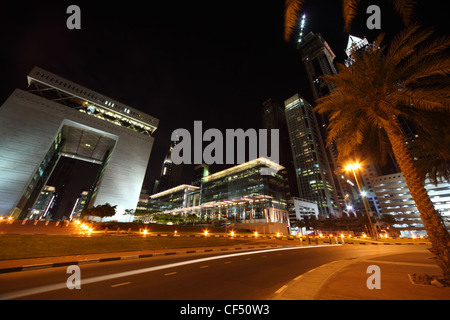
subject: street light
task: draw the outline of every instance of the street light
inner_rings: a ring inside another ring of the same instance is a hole
[[[360,168],[360,164],[358,163],[354,163],[352,164],[348,164],[345,168],[346,171],[352,171],[356,182],[360,193],[362,198],[366,213],[368,217],[371,229],[371,231],[375,236],[378,240],[378,236],[376,232],[373,227],[368,208],[367,207],[365,200],[366,192],[363,192],[360,187],[359,181],[358,180],[355,171],[356,170]]]

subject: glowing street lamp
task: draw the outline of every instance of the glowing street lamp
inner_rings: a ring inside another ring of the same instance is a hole
[[[377,239],[378,237],[378,236],[376,232],[374,230],[370,216],[369,211],[366,204],[365,197],[367,194],[367,193],[362,191],[360,187],[360,185],[356,175],[355,170],[356,170],[360,168],[360,164],[358,163],[354,163],[352,164],[348,164],[345,168],[346,171],[352,171],[360,193],[361,194],[366,213],[368,217],[371,229],[371,233],[373,233]]]

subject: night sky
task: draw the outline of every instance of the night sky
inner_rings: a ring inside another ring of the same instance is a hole
[[[38,66],[147,113],[159,119],[161,123],[156,133],[147,178],[158,178],[163,159],[170,145],[170,135],[176,127],[192,130],[194,120],[203,120],[203,128],[236,129],[260,128],[261,103],[270,97],[281,103],[297,92],[310,101],[312,96],[294,38],[289,44],[283,40],[284,1],[122,1],[118,2],[94,1],[2,1],[0,14],[2,82],[0,94],[1,104],[17,88],[26,89],[26,76],[34,66]],[[343,63],[348,36],[343,30],[341,0],[307,0],[304,8],[307,18],[305,32],[321,33],[337,56],[335,62]],[[382,12],[381,31],[391,35],[402,26],[390,1],[366,1],[362,0],[358,18],[354,21],[351,34],[372,41],[379,31],[368,30],[365,23],[368,16],[365,11],[369,4],[379,4]],[[416,19],[426,26],[434,25],[438,33],[447,34],[448,13],[441,1],[419,1]],[[66,26],[66,7],[76,3],[81,9],[81,30],[69,30]]]

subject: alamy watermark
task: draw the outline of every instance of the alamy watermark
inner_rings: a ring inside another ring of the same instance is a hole
[[[66,25],[69,30],[77,29],[81,29],[81,10],[79,6],[75,5],[70,5],[69,7],[68,5],[66,12],[68,14],[72,14],[67,18],[66,22]]]
[[[67,274],[71,274],[68,278],[66,282],[66,285],[69,290],[77,289],[81,289],[81,271],[79,266],[75,265],[71,265],[67,268],[66,272]]]
[[[370,265],[366,270],[366,274],[371,274],[368,278],[366,282],[366,284],[367,288],[371,290],[374,289],[381,289],[381,271],[379,266],[375,265]]]
[[[369,5],[366,11],[367,14],[371,14],[368,18],[366,22],[366,24],[367,28],[371,30],[374,29],[381,29],[381,10],[379,6],[375,5]]]
[[[219,129],[211,128],[203,132],[202,121],[194,121],[194,133],[192,137],[190,132],[186,129],[181,128],[174,130],[171,136],[171,140],[178,143],[173,148],[171,154],[171,159],[174,164],[200,164],[204,163],[209,165],[216,164],[241,164],[245,162],[258,158],[265,158],[278,165],[279,163],[279,129],[270,129],[270,153],[268,149],[268,129],[248,129],[245,131],[242,129],[225,129],[225,138]],[[261,169],[261,175],[270,175],[278,171],[275,167]],[[203,142],[209,142],[204,149]]]

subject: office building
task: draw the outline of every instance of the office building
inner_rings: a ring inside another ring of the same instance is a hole
[[[326,217],[339,215],[338,198],[334,186],[331,169],[326,154],[323,142],[316,117],[311,105],[299,95],[297,94],[285,101],[285,109],[293,160],[296,174],[297,184],[300,198],[317,203],[320,214]]]
[[[48,218],[49,209],[51,208],[54,202],[55,196],[55,187],[46,185],[41,192],[35,203],[33,207],[25,219],[30,220],[39,220]]]
[[[70,216],[69,219],[72,220],[78,219],[82,218],[82,213],[85,208],[86,210],[87,203],[89,196],[89,191],[82,191],[76,201]]]
[[[203,220],[223,220],[231,228],[252,230],[269,233],[275,232],[288,233],[289,223],[287,203],[285,191],[286,178],[283,173],[284,167],[265,158],[258,158],[204,177],[202,179],[201,187],[182,185],[151,196],[149,202],[148,211],[169,214],[194,214]],[[275,172],[271,175],[262,175],[261,170],[271,168]]]
[[[354,60],[354,55],[357,54],[369,46],[369,44],[368,40],[364,37],[363,39],[350,35],[349,36],[349,40],[348,38],[347,46],[345,51],[347,55],[347,58],[344,63],[347,67],[349,67],[354,63],[355,59]]]
[[[163,162],[160,178],[158,181],[157,190],[159,192],[170,189],[180,184],[181,181],[182,165],[177,165],[173,163],[171,157],[171,153],[173,148],[177,143],[177,141],[172,141],[168,152]]]
[[[135,208],[140,194],[154,139],[152,135],[157,128],[158,120],[138,110],[37,67],[28,74],[28,91],[16,89],[0,108],[0,164],[0,215],[11,215],[17,219],[24,219],[32,207],[59,161],[65,157],[98,164],[99,169],[89,195],[88,206],[107,204],[117,205],[117,215],[110,219],[122,221],[125,209]]]
[[[298,197],[298,191],[297,182],[295,174],[295,169],[293,164],[292,155],[284,107],[279,103],[276,102],[271,99],[267,99],[263,104],[261,117],[262,119],[262,128],[267,130],[268,135],[267,138],[268,145],[267,149],[272,151],[271,142],[271,130],[275,129],[279,130],[279,163],[285,167],[288,180],[288,184],[286,187],[287,197]]]
[[[305,37],[303,41],[297,47],[300,52],[302,60],[304,64],[313,95],[315,101],[331,92],[332,86],[324,82],[324,80],[320,79],[320,76],[326,75],[337,74],[333,61],[336,56],[328,44],[321,35],[310,32]]]
[[[407,236],[416,235],[414,236],[427,235],[423,223],[414,201],[411,195],[402,173],[393,174],[375,177],[371,179],[382,213],[392,215],[395,221],[391,226],[403,236]],[[448,229],[450,229],[450,184],[447,182],[442,182],[435,185],[427,178],[423,184],[436,210],[440,213],[441,217]]]
[[[333,62],[336,56],[328,44],[321,35],[310,32],[305,36],[304,40],[297,47],[301,55],[302,60],[304,64],[306,72],[314,100],[312,104],[314,106],[318,99],[330,93],[333,87],[320,78],[322,76],[338,74]],[[341,185],[342,181],[338,177],[343,170],[337,163],[337,149],[333,142],[325,150],[330,167],[336,196],[339,202],[339,208],[344,206],[344,202],[345,187]],[[316,114],[317,121],[324,145],[328,134],[327,127],[329,123],[328,117],[323,114]]]

